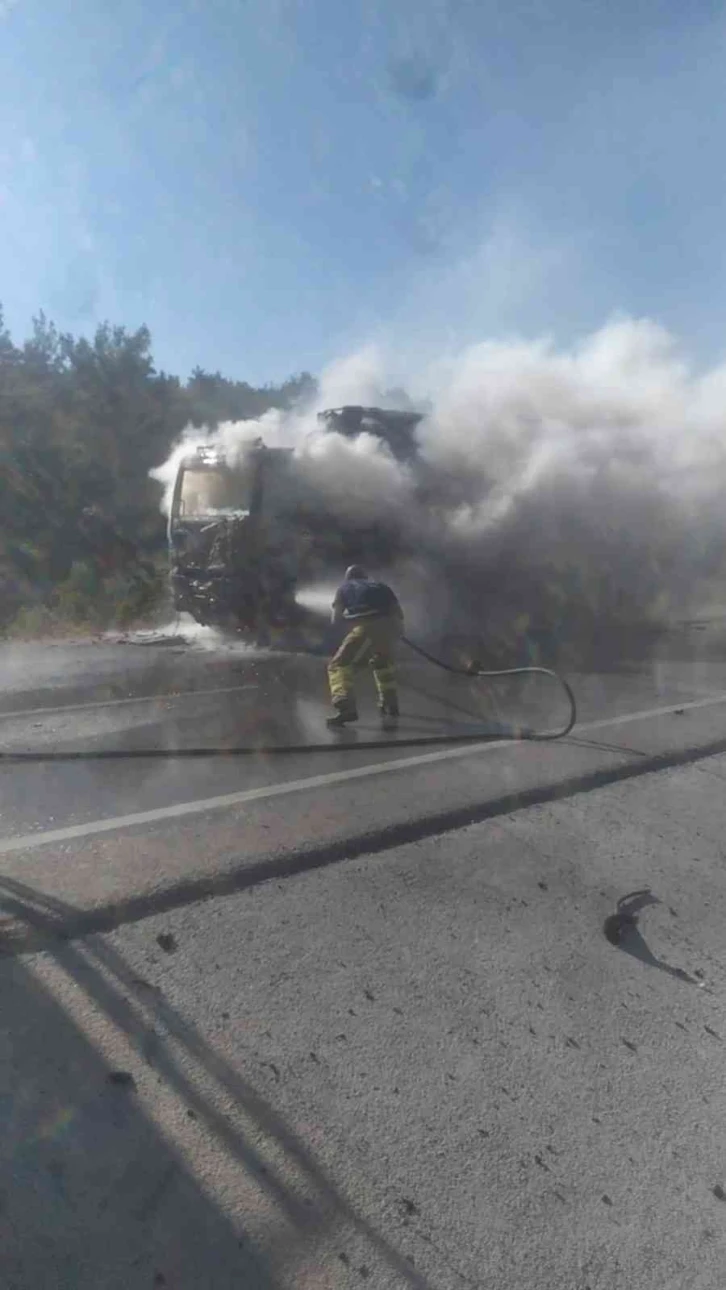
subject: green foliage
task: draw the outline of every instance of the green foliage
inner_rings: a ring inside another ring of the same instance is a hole
[[[314,381],[307,374],[261,389],[196,369],[187,382],[155,370],[147,327],[132,331],[102,323],[91,340],[62,333],[41,313],[34,321],[31,335],[18,349],[5,329],[0,309],[0,497],[3,501],[0,540],[0,630],[20,617],[20,625],[74,623],[95,626],[134,621],[152,611],[163,594],[165,527],[159,508],[159,487],[149,477],[149,470],[164,460],[184,427],[257,417],[271,407],[286,407],[314,392]]]

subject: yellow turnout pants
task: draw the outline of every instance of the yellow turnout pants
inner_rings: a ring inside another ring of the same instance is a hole
[[[357,621],[345,637],[337,651],[328,664],[328,675],[332,702],[338,709],[355,708],[354,678],[356,673],[368,664],[371,668],[380,704],[396,703],[397,693],[393,655],[401,631],[398,619],[391,617],[370,617]]]

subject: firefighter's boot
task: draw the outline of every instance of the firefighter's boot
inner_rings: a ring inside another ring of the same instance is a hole
[[[329,728],[334,729],[341,728],[346,725],[356,722],[358,718],[357,708],[354,702],[347,701],[335,704],[336,710],[335,714],[327,719],[326,724]]]
[[[399,717],[399,707],[397,699],[390,699],[379,703],[379,710],[383,725],[387,727],[395,726]]]

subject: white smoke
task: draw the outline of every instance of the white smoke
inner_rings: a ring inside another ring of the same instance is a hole
[[[331,515],[360,522],[391,514],[391,509],[405,510],[411,505],[412,480],[410,471],[395,460],[387,445],[371,433],[362,433],[354,439],[324,429],[317,421],[317,410],[351,404],[393,406],[381,383],[386,376],[382,356],[372,347],[333,363],[322,375],[315,407],[283,412],[273,409],[256,420],[223,423],[213,432],[206,428],[186,430],[165,463],[151,473],[163,487],[162,509],[168,516],[175,479],[182,459],[200,446],[213,447],[234,464],[258,438],[269,447],[294,447],[299,479],[318,496]]]
[[[257,420],[222,423],[214,432],[207,427],[187,427],[164,463],[150,472],[152,478],[162,485],[163,491],[161,502],[162,513],[167,516],[170,511],[175,480],[183,458],[194,453],[200,447],[216,448],[231,462],[236,462],[257,439],[262,438],[269,447],[285,446],[289,442],[290,430],[284,427],[284,414],[272,409]]]
[[[687,609],[704,582],[720,573],[725,529],[722,500],[726,478],[726,364],[701,374],[691,370],[670,333],[651,321],[623,319],[611,323],[565,352],[546,341],[482,342],[425,371],[410,374],[406,384],[414,406],[429,410],[418,430],[419,457],[414,465],[398,462],[384,443],[368,433],[350,441],[317,425],[316,410],[348,403],[394,407],[404,396],[387,394],[394,378],[382,353],[370,347],[335,364],[322,375],[317,408],[221,426],[212,439],[231,457],[258,436],[271,446],[293,446],[300,474],[333,514],[347,520],[396,521],[401,540],[400,556],[426,570],[458,570],[467,581],[466,612],[491,615],[498,603],[504,616],[544,620],[558,633],[588,610],[593,618]],[[168,491],[180,457],[207,434],[188,434],[156,475]]]

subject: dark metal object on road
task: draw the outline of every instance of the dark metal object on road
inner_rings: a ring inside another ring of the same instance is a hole
[[[129,1089],[131,1091],[136,1091],[137,1087],[136,1082],[132,1073],[124,1070],[115,1070],[109,1072],[107,1076],[107,1082],[112,1085]]]
[[[616,947],[621,947],[626,937],[634,932],[638,925],[638,913],[644,908],[650,905],[659,903],[657,898],[653,896],[649,889],[640,889],[620,897],[617,903],[616,912],[605,919],[603,926],[603,931],[609,943]]]
[[[675,967],[656,956],[650,949],[639,928],[639,915],[642,910],[653,905],[660,905],[660,901],[649,888],[635,890],[619,898],[615,912],[604,920],[603,933],[610,944],[635,958],[647,966],[656,968],[677,979],[690,984],[702,985],[703,983],[680,967]]]

